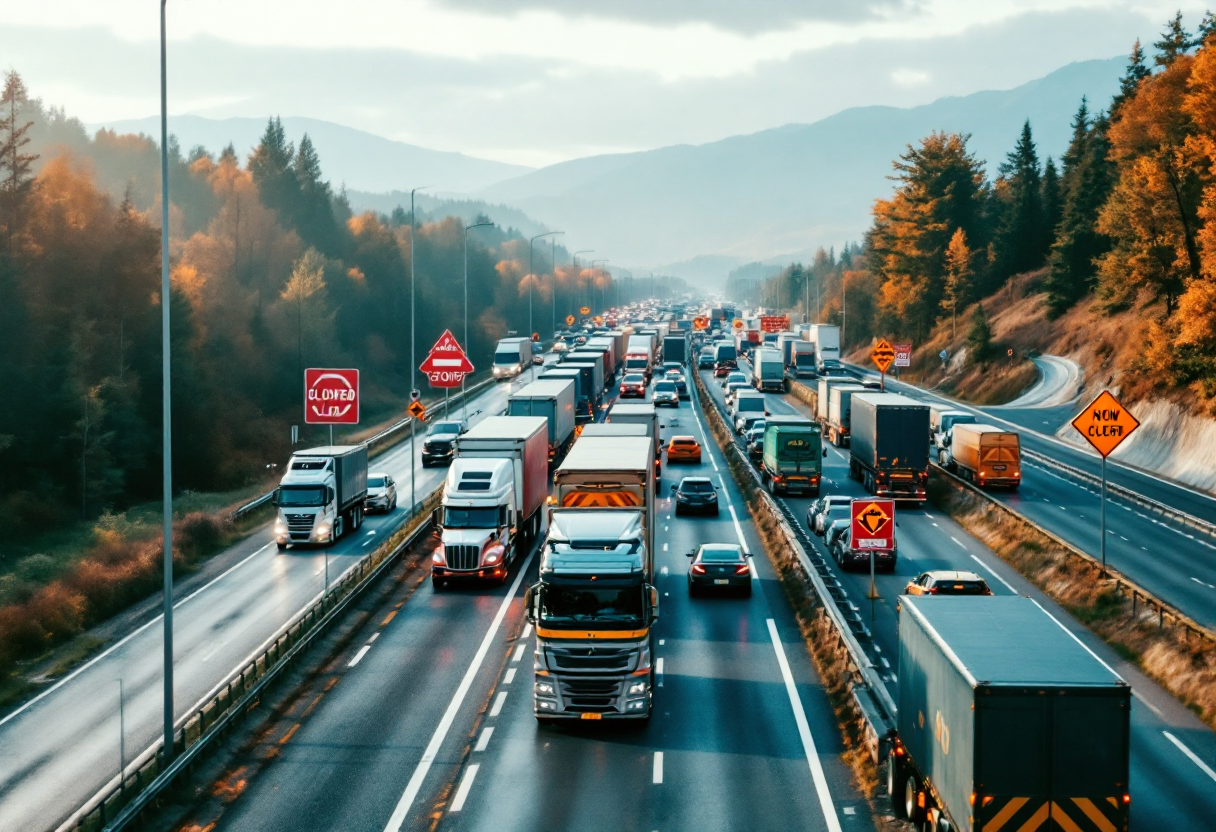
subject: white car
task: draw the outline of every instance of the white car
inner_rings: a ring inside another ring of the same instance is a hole
[[[397,499],[396,484],[392,477],[384,473],[368,473],[367,484],[367,493],[364,504],[365,513],[370,513],[374,511],[389,513],[395,510],[397,506]]]

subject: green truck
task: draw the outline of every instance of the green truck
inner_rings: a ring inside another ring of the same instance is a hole
[[[1072,832],[1127,832],[1129,823],[1130,687],[1031,598],[929,595],[900,597],[897,731],[887,763],[888,790],[896,814],[935,832],[1016,832],[1020,830],[1068,830]]]
[[[822,458],[826,455],[819,427],[809,419],[799,416],[769,416],[766,420],[763,444],[762,477],[765,487],[773,494],[803,493],[815,496],[819,496],[822,467]]]

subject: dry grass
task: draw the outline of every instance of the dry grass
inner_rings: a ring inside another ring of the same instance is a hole
[[[1141,601],[1134,609],[1132,599],[1120,592],[1114,580],[1100,577],[1097,568],[1083,561],[1026,522],[1012,516],[951,481],[939,476],[930,479],[930,499],[1054,600],[1197,714],[1208,725],[1216,730],[1216,650],[1211,642],[1192,635],[1188,640],[1184,629],[1172,626],[1160,627],[1158,613]]]

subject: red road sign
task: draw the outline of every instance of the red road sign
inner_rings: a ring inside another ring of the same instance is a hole
[[[332,369],[310,368],[305,370],[305,424],[352,425],[359,423],[359,371],[355,369]]]
[[[445,330],[419,368],[427,375],[431,386],[442,388],[454,388],[460,386],[466,376],[475,369],[465,353],[449,330]]]
[[[772,333],[788,331],[790,323],[788,314],[781,316],[760,316],[760,325],[761,331]]]
[[[895,353],[894,366],[898,368],[905,368],[910,367],[912,348],[912,344],[897,344],[893,345]]]
[[[895,543],[895,500],[861,499],[854,499],[851,504],[851,548],[859,550],[893,550]]]

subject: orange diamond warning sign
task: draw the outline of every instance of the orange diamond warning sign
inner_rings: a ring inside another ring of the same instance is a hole
[[[893,346],[885,339],[879,339],[871,353],[871,358],[877,368],[884,374],[887,372],[896,357],[896,352]]]
[[[1108,456],[1141,425],[1114,396],[1107,391],[1102,391],[1072,422],[1073,426],[1098,452],[1104,458]]]
[[[407,408],[408,412],[415,418],[421,421],[425,421],[426,407],[419,401],[413,401]]]
[[[894,526],[895,506],[893,500],[853,500],[851,504],[851,544],[853,549],[866,549],[889,550],[894,548]]]

